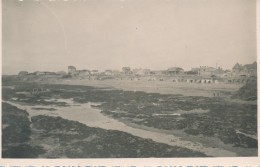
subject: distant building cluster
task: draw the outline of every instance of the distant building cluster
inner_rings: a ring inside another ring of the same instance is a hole
[[[255,61],[253,64],[249,64],[243,65],[237,63],[237,65],[236,63],[232,70],[232,75],[235,76],[257,76],[257,64]]]
[[[220,82],[237,83],[242,83],[247,82],[252,80],[256,80],[257,74],[257,63],[255,62],[251,64],[242,65],[238,63],[236,63],[231,70],[224,70],[220,67],[215,67],[217,68],[206,66],[195,67],[187,71],[180,67],[172,67],[165,70],[157,70],[145,69],[139,68],[131,69],[131,67],[123,67],[121,71],[108,69],[104,71],[94,70],[89,70],[85,69],[79,70],[74,66],[68,66],[68,71],[66,72],[63,71],[57,72],[37,71],[32,73],[28,73],[27,71],[20,71],[18,76],[22,78],[29,76],[43,76],[54,77],[69,78],[90,79],[99,80],[110,79],[114,79],[118,80],[121,79],[140,80],[140,78],[144,78],[150,81],[153,80],[159,80],[161,81],[170,79],[174,82],[204,83],[216,83]]]
[[[20,71],[18,74],[18,76],[22,77],[23,76],[53,76],[62,75],[66,75],[66,72],[64,71],[54,72],[42,71],[38,71],[31,73],[30,73],[26,71]]]

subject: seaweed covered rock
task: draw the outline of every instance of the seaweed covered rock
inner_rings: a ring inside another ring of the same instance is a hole
[[[26,111],[19,109],[18,108],[7,103],[2,103],[2,127],[3,125],[2,134],[3,132],[2,136],[3,148],[13,143],[20,143],[28,141],[30,136],[31,131],[30,130],[30,122],[28,117],[28,113]]]
[[[41,144],[47,145],[51,144],[45,141],[53,140],[58,141],[58,143],[54,145],[50,145],[51,150],[47,150],[47,153],[42,156],[56,157],[79,158],[125,158],[158,157],[205,157],[206,155],[200,152],[194,151],[189,149],[155,142],[150,139],[145,139],[138,137],[132,135],[121,131],[100,129],[100,128],[89,127],[81,123],[74,121],[67,120],[60,117],[53,117],[40,115],[32,117],[32,127],[39,131],[43,132],[38,138],[44,137],[45,140],[40,142]]]
[[[28,117],[30,115],[24,110],[22,110],[18,108],[7,103],[2,103],[2,157],[5,158],[36,158],[41,154],[45,152],[43,148],[39,146],[31,145],[30,144],[31,137],[32,133],[30,126],[31,126],[31,123]]]
[[[247,83],[238,90],[232,97],[232,98],[246,100],[257,100],[257,82],[249,82]]]

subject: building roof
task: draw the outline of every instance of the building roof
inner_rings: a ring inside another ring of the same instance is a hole
[[[170,67],[172,68],[168,68],[167,71],[183,71],[183,69],[179,67]]]
[[[76,67],[72,66],[68,66],[69,69],[76,69]]]
[[[244,68],[250,69],[255,70],[253,69],[257,69],[257,63],[255,62],[251,64],[248,64],[244,65]]]
[[[243,66],[238,63],[236,63],[233,68],[234,69],[241,69],[242,67]]]

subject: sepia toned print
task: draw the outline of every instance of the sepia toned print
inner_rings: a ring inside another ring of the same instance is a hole
[[[213,0],[209,1],[199,0],[102,0],[98,1],[88,0],[65,1],[61,0],[52,1],[38,0],[2,0],[3,33],[2,112],[2,158],[152,158],[227,157],[258,157],[257,118],[257,73],[256,50],[256,1],[232,0]]]

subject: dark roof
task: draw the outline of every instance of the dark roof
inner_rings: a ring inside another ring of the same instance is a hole
[[[251,69],[257,69],[257,63],[255,62],[251,64],[248,64],[244,65],[244,68]]]
[[[238,69],[243,68],[241,67],[243,66],[238,63],[236,63],[233,68],[234,69]]]
[[[257,69],[257,63],[255,62],[251,64],[246,64],[243,66],[237,63],[234,65],[233,69],[242,69],[240,70],[245,69],[251,69],[252,70]]]
[[[76,69],[76,67],[72,66],[68,66],[69,69]]]
[[[172,68],[168,68],[167,71],[183,71],[183,69],[179,67],[170,67]]]

